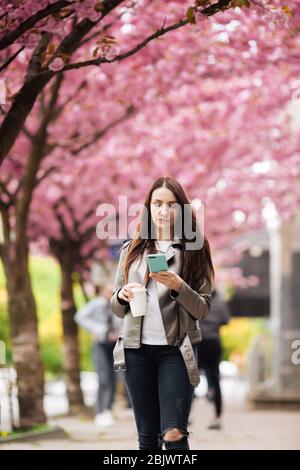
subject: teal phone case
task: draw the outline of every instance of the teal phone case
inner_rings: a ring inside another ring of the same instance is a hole
[[[147,260],[147,261],[150,272],[168,271],[168,265],[167,261],[166,256],[165,254],[150,254],[146,256]]]

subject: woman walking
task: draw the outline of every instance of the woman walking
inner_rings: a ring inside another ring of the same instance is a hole
[[[197,363],[197,345],[201,340],[199,320],[205,317],[209,311],[214,273],[209,244],[206,238],[201,235],[194,211],[180,183],[172,177],[161,177],[153,183],[146,197],[137,230],[132,239],[124,243],[121,251],[110,305],[113,313],[124,320],[122,332],[117,341],[114,351],[114,365],[116,371],[123,371],[135,418],[138,433],[139,449],[161,449],[164,442],[165,449],[189,449],[188,437],[189,433],[187,429],[194,388],[199,382],[199,373]],[[129,304],[133,297],[132,287],[145,286],[147,290],[147,312],[145,316],[133,316]],[[150,274],[145,255],[151,253],[165,253],[169,270]]]

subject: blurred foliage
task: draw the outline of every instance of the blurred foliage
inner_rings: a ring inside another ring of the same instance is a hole
[[[57,263],[52,257],[41,257],[35,256],[30,258],[30,272],[32,280],[33,290],[37,305],[39,324],[39,333],[41,341],[41,347],[42,355],[47,375],[56,375],[63,372],[62,361],[62,327],[60,307],[60,271]],[[0,339],[6,343],[7,357],[8,364],[12,361],[11,345],[9,331],[9,323],[7,311],[7,295],[5,285],[5,278],[2,265],[0,261]],[[91,349],[91,338],[89,333],[80,329],[81,366],[83,370],[92,370]],[[84,298],[80,287],[77,282],[74,287],[75,302],[79,309],[84,303]]]
[[[223,350],[223,360],[228,360],[235,363],[241,373],[246,372],[247,362],[248,359],[247,354],[252,345],[254,338],[258,335],[270,336],[270,331],[268,327],[268,319],[264,318],[254,318],[238,317],[236,318],[231,318],[229,324],[222,327],[221,330],[221,338]]]

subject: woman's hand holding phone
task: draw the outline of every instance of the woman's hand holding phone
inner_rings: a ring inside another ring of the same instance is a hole
[[[172,271],[159,271],[161,272],[154,273],[150,273],[149,276],[156,281],[160,282],[166,286],[170,289],[174,290],[179,293],[181,289],[183,282],[182,278],[176,273]]]

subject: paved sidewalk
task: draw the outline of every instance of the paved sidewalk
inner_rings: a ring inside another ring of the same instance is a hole
[[[254,410],[247,406],[243,400],[235,402],[225,403],[224,424],[222,431],[213,431],[205,429],[209,422],[212,410],[211,405],[203,398],[196,398],[193,404],[190,429],[191,433],[190,447],[194,450],[215,449],[300,449],[300,411],[268,410]],[[134,421],[131,409],[124,408],[120,402],[115,408],[116,424],[105,432],[99,432],[91,419],[85,418],[64,417],[51,419],[51,423],[62,427],[68,432],[68,438],[59,440],[43,440],[32,443],[18,443],[2,445],[1,449],[13,450],[24,449],[75,449],[79,450],[92,449],[112,450],[119,449],[137,449],[137,441]]]

